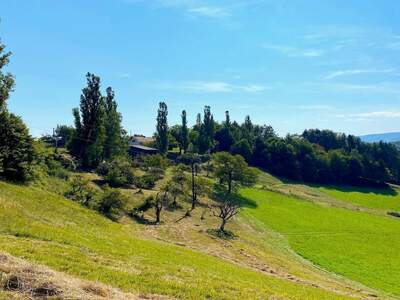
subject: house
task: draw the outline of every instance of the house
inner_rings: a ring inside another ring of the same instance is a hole
[[[128,151],[131,156],[136,157],[134,156],[158,154],[158,149],[146,146],[144,145],[154,141],[154,138],[150,137],[146,137],[142,135],[135,135],[130,138],[129,143],[129,147]]]
[[[131,136],[129,140],[129,145],[147,145],[154,142],[156,140],[152,137],[147,137],[143,135],[140,135],[136,134],[132,136]]]

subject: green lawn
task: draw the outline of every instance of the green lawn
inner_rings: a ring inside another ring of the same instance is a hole
[[[396,211],[400,212],[400,192],[396,189],[389,188],[387,189],[371,189],[367,188],[337,187],[320,187],[319,190],[326,193],[331,196],[342,201],[348,202],[354,204],[370,208],[387,210]]]
[[[256,207],[252,206],[245,209],[245,216],[255,218],[268,228],[277,231],[287,239],[292,249],[302,256],[327,270],[331,271],[374,288],[400,296],[400,220],[383,216],[339,208],[327,207],[273,192],[255,189],[243,189],[242,196],[256,203]],[[343,193],[338,190],[337,194]],[[336,192],[331,194],[335,196]]]
[[[314,299],[336,299],[340,297],[333,293],[269,276],[228,262],[221,259],[167,243],[140,238],[140,231],[129,225],[123,225],[111,222],[98,214],[53,193],[37,187],[16,185],[0,182],[0,250],[31,261],[46,265],[58,271],[89,280],[97,280],[126,291],[166,295],[186,299],[263,299],[267,298]]]

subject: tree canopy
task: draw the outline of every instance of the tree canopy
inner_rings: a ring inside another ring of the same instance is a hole
[[[4,68],[9,62],[11,52],[5,52],[5,45],[0,42],[0,176],[10,180],[15,180],[24,181],[30,178],[32,174],[32,166],[35,160],[36,153],[34,148],[33,141],[26,126],[21,118],[9,112],[7,108],[7,101],[14,86],[14,77],[9,73],[3,73]]]

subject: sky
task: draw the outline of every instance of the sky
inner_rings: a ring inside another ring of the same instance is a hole
[[[183,109],[187,111],[189,123],[193,125],[197,112],[202,112],[204,105],[209,105],[216,119],[222,122],[226,109],[230,112],[231,118],[241,123],[248,114],[255,123],[272,125],[281,137],[289,133],[299,133],[308,128],[330,129],[356,135],[400,130],[400,1],[396,0],[235,0],[0,0],[0,39],[13,54],[7,70],[15,75],[16,83],[15,90],[9,100],[9,109],[24,119],[34,136],[50,133],[57,124],[73,124],[71,109],[79,105],[80,93],[86,82],[85,73],[90,72],[100,76],[103,93],[108,86],[113,86],[127,132],[150,135],[154,132],[157,107],[160,100],[168,104],[170,125],[178,123]]]

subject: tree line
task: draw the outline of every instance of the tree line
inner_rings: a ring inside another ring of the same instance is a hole
[[[400,183],[400,151],[394,144],[381,142],[377,143],[366,143],[356,136],[325,130],[314,129],[306,130],[300,135],[288,135],[284,137],[279,137],[271,126],[253,124],[250,116],[246,116],[244,122],[240,124],[235,121],[231,122],[229,112],[225,111],[225,121],[219,123],[215,121],[209,106],[205,106],[203,116],[197,114],[195,126],[188,128],[186,112],[182,111],[182,123],[169,128],[167,121],[167,105],[161,101],[157,120],[156,145],[161,153],[167,153],[168,149],[178,147],[180,152],[193,152],[203,154],[223,151],[241,155],[250,164],[268,171],[275,175],[290,179],[314,183],[380,186],[387,182]]]

